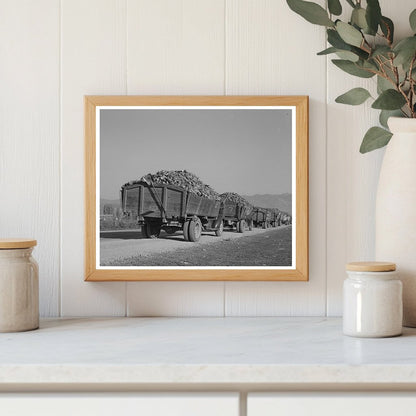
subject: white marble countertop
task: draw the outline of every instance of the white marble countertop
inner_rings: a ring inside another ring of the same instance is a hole
[[[22,333],[0,334],[0,389],[8,386],[53,384],[130,385],[163,386],[209,385],[272,386],[349,385],[405,385],[416,386],[416,329],[405,328],[402,337],[379,339],[361,339],[342,336],[342,319],[326,318],[96,318],[92,319],[64,319],[42,320],[40,330]]]

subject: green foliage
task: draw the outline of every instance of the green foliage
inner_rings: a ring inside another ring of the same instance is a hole
[[[364,31],[364,33],[368,33],[369,28],[368,25],[366,17],[366,10],[360,7],[355,7],[351,15],[351,23]]]
[[[379,122],[384,128],[376,126],[370,128],[364,138],[359,152],[365,153],[386,145],[390,139],[391,134],[388,130],[387,121],[389,117],[407,117],[416,118],[416,35],[405,38],[398,42],[394,41],[395,29],[393,21],[382,13],[378,0],[344,0],[352,8],[345,11],[350,13],[349,19],[339,18],[333,19],[332,16],[340,16],[343,11],[342,0],[327,0],[327,10],[312,1],[298,0],[286,0],[291,9],[311,23],[327,27],[327,39],[330,47],[317,54],[324,55],[335,54],[339,59],[331,59],[338,68],[351,75],[362,78],[370,78],[376,76],[377,82],[377,96],[372,104],[372,108],[380,110]],[[359,105],[371,98],[370,93],[364,88],[359,87],[352,89],[336,98],[335,102],[351,105]],[[409,19],[410,27],[416,33],[416,9],[411,12]]]
[[[351,75],[363,78],[370,78],[374,76],[375,74],[365,69],[363,69],[362,65],[361,67],[356,63],[346,60],[335,60],[335,59],[331,61],[338,67]]]
[[[374,35],[377,33],[378,27],[381,21],[382,16],[380,7],[379,2],[378,0],[367,0],[366,18],[369,30],[369,33]]]
[[[397,110],[402,108],[406,104],[406,100],[401,93],[393,89],[388,89],[383,91],[371,106],[376,109],[387,110]]]
[[[350,45],[360,48],[362,43],[363,43],[363,38],[362,33],[351,25],[343,22],[339,20],[336,24],[336,29],[339,35],[344,42]]]
[[[408,70],[410,66],[412,59],[414,59],[416,52],[416,36],[412,36],[414,37],[409,37],[404,39],[397,44],[394,49],[395,55],[394,64],[402,66],[404,70]]]
[[[334,26],[334,24],[329,18],[327,11],[319,5],[315,3],[301,0],[287,0],[287,3],[292,10],[298,14],[311,23],[324,26]]]
[[[371,127],[367,132],[364,137],[360,147],[360,153],[366,153],[377,149],[386,146],[392,137],[392,133],[380,127]]]
[[[382,16],[380,24],[380,29],[381,27],[382,32],[390,44],[393,43],[394,37],[394,24],[391,19],[387,18],[389,17]]]
[[[342,8],[341,4],[339,0],[328,0],[328,8],[330,13],[334,15],[339,16],[342,12]]]
[[[411,28],[415,33],[416,31],[416,9],[412,11],[409,17],[409,21]]]
[[[351,105],[359,105],[363,103],[369,98],[372,96],[370,94],[366,89],[362,88],[355,88],[337,97],[335,100],[338,103],[346,104]]]

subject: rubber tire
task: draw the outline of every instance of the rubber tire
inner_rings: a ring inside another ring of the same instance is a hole
[[[245,229],[245,225],[246,225],[244,220],[240,220],[237,224],[237,232],[242,233],[244,233]]]
[[[219,227],[215,232],[215,235],[219,237],[223,234],[223,232],[224,226],[222,220]]]
[[[264,229],[267,229],[267,224],[265,221],[262,225],[263,230]]]
[[[184,239],[185,241],[189,241],[189,225],[191,220],[186,220],[183,225],[183,231]]]
[[[253,229],[253,221],[250,221],[249,224],[249,231],[252,231]]]
[[[201,220],[197,217],[189,221],[189,227],[188,231],[189,235],[189,241],[194,242],[198,242],[201,236],[202,232],[202,225]]]
[[[149,238],[153,239],[157,239],[159,237],[161,230],[161,226],[157,224],[152,224],[151,222],[147,222],[149,223],[146,223],[146,230],[148,237]]]
[[[141,226],[141,231],[143,238],[150,238],[147,232],[147,224],[145,224]]]

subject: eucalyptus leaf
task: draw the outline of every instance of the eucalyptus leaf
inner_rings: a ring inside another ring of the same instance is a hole
[[[415,33],[416,31],[416,9],[414,9],[411,13],[409,17],[409,21],[411,28]]]
[[[372,52],[371,57],[383,56],[387,58],[389,58],[388,54],[392,53],[392,49],[390,47],[381,45],[382,46],[376,46],[376,47]]]
[[[358,47],[360,47],[363,41],[363,37],[360,31],[355,28],[351,25],[343,22],[339,20],[336,24],[336,29],[342,40],[348,44]]]
[[[368,53],[354,46],[348,44],[342,39],[337,31],[333,29],[328,29],[327,32],[327,37],[328,43],[329,43],[334,47],[340,50],[345,50],[350,51],[354,53],[362,59],[368,59]]]
[[[342,8],[341,4],[339,0],[328,0],[328,8],[330,13],[334,15],[339,16],[342,12]]]
[[[354,9],[351,15],[351,23],[357,26],[365,31],[365,32],[368,31],[368,26],[366,18],[366,10],[363,8],[359,7]]]
[[[397,44],[394,48],[395,55],[394,62],[395,65],[401,65],[405,71],[408,70],[411,62],[416,53],[416,36],[412,36],[404,39]]]
[[[360,153],[366,153],[376,149],[381,148],[387,145],[390,140],[392,136],[392,133],[380,127],[371,127],[366,133],[361,144]]]
[[[390,44],[393,43],[394,35],[394,25],[391,19],[387,18],[389,17],[382,16],[380,24],[380,27],[383,33],[386,37],[390,43]]]
[[[376,109],[387,110],[394,110],[399,109],[406,104],[406,100],[403,95],[399,92],[393,89],[388,89],[383,91],[371,106]]]
[[[330,47],[316,54],[319,55],[327,55],[329,54],[336,53],[338,57],[345,60],[349,60],[353,62],[357,62],[359,60],[359,56],[358,56],[352,52],[344,50],[342,50],[332,47]]]
[[[366,18],[369,30],[369,34],[370,33],[374,35],[377,33],[378,27],[381,21],[382,16],[380,7],[379,2],[378,0],[367,0]]]
[[[382,92],[392,88],[392,86],[393,86],[391,82],[385,78],[378,76],[377,77],[377,90],[378,94],[381,94]]]
[[[354,53],[350,51],[341,50],[337,50],[336,53],[337,56],[343,60],[347,60],[353,62],[358,62],[359,60],[359,56],[358,56]]]
[[[362,67],[366,69],[369,69],[375,71],[379,71],[379,67],[377,62],[376,61],[372,61],[364,60],[362,64]]]
[[[294,12],[298,14],[311,23],[319,25],[333,27],[334,24],[329,18],[327,11],[319,5],[315,3],[307,1],[299,0],[286,0],[288,5]]]
[[[335,59],[331,61],[338,67],[344,71],[354,76],[360,77],[363,78],[370,78],[374,76],[375,74],[361,68],[357,64],[347,60],[335,60]]]
[[[326,55],[337,52],[338,50],[339,49],[332,47],[330,47],[317,53],[317,55]]]
[[[338,49],[350,50],[348,49],[350,49],[349,45],[345,43],[336,30],[332,29],[327,29],[327,39],[329,44]]]
[[[366,89],[362,88],[354,88],[339,96],[334,100],[338,103],[340,103],[350,105],[359,105],[363,103],[369,98],[372,96],[370,94]]]
[[[383,127],[388,128],[388,126],[387,122],[390,117],[401,117],[402,115],[401,111],[399,110],[383,110],[380,112],[379,119],[380,123]]]

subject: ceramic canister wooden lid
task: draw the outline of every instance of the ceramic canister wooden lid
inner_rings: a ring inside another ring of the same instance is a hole
[[[37,241],[32,239],[22,239],[14,238],[16,239],[11,238],[13,239],[0,239],[0,249],[22,249],[29,248],[33,247],[37,245]]]
[[[389,262],[351,262],[346,265],[346,271],[367,272],[387,272],[396,270],[396,264]]]

